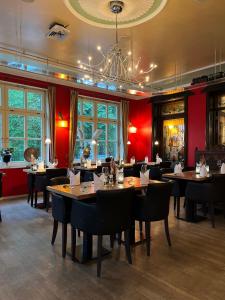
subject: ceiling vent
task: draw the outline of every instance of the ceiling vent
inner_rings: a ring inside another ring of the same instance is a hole
[[[63,40],[67,37],[70,32],[68,28],[67,30],[68,25],[64,25],[56,23],[52,23],[54,24],[50,25],[49,30],[47,34],[47,37],[50,39],[59,40]]]

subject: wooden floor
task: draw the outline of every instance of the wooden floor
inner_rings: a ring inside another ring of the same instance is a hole
[[[98,279],[96,275],[96,264],[80,265],[71,261],[69,254],[66,259],[61,259],[61,231],[53,248],[50,243],[52,224],[51,214],[41,210],[31,208],[24,200],[12,201],[1,203],[3,223],[0,223],[0,300],[31,300],[42,299],[46,300],[101,299],[152,299],[169,299],[173,300],[198,299],[225,299],[225,220],[220,216],[216,217],[216,228],[212,230],[210,222],[206,221],[196,224],[192,224],[176,220],[171,209],[170,220],[170,229],[172,241],[172,249],[168,247],[165,238],[162,223],[153,223],[152,238],[152,256],[147,258],[144,245],[136,247],[132,250],[133,258],[133,265],[128,265],[126,260],[123,246],[115,248],[111,257],[103,261],[102,278]],[[109,246],[109,242],[106,237],[104,245]],[[71,250],[68,246],[68,255]]]

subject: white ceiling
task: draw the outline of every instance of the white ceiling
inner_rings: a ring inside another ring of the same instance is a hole
[[[217,51],[217,61],[225,59],[225,0],[168,0],[166,7],[157,16],[145,23],[132,28],[119,30],[119,34],[124,47],[128,48],[132,45],[133,54],[137,59],[140,55],[143,59],[143,67],[147,67],[150,62],[158,63],[158,69],[152,73],[152,81],[158,80],[172,75],[186,72],[215,63],[215,48]],[[63,0],[36,0],[32,3],[27,3],[20,0],[1,0],[0,19],[0,46],[11,46],[27,50],[40,55],[64,61],[71,64],[75,64],[78,59],[85,59],[90,52],[93,55],[96,51],[96,45],[100,44],[103,47],[107,47],[114,42],[115,35],[115,31],[111,29],[107,29],[91,26],[76,18],[66,7]],[[65,42],[46,39],[46,35],[49,25],[53,22],[57,22],[69,25],[70,33],[68,38]]]

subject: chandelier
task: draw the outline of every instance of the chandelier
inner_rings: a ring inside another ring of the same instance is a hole
[[[124,7],[124,1],[109,1],[109,8],[116,18],[115,24],[116,34],[116,39],[115,43],[108,51],[104,52],[99,44],[97,47],[97,51],[101,54],[101,60],[97,63],[93,63],[93,56],[88,56],[88,62],[77,61],[78,67],[82,72],[83,76],[80,80],[84,83],[97,84],[100,82],[110,83],[114,83],[117,89],[121,90],[133,87],[144,89],[145,85],[150,82],[150,74],[153,70],[157,68],[157,65],[153,63],[150,64],[147,70],[142,69],[140,68],[141,58],[134,62],[132,51],[129,50],[125,55],[119,45],[118,32],[118,15],[123,11]]]

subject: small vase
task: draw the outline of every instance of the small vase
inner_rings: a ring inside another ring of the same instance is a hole
[[[11,158],[11,154],[5,154],[3,157],[3,161],[6,165],[7,167],[9,162],[10,162]]]

